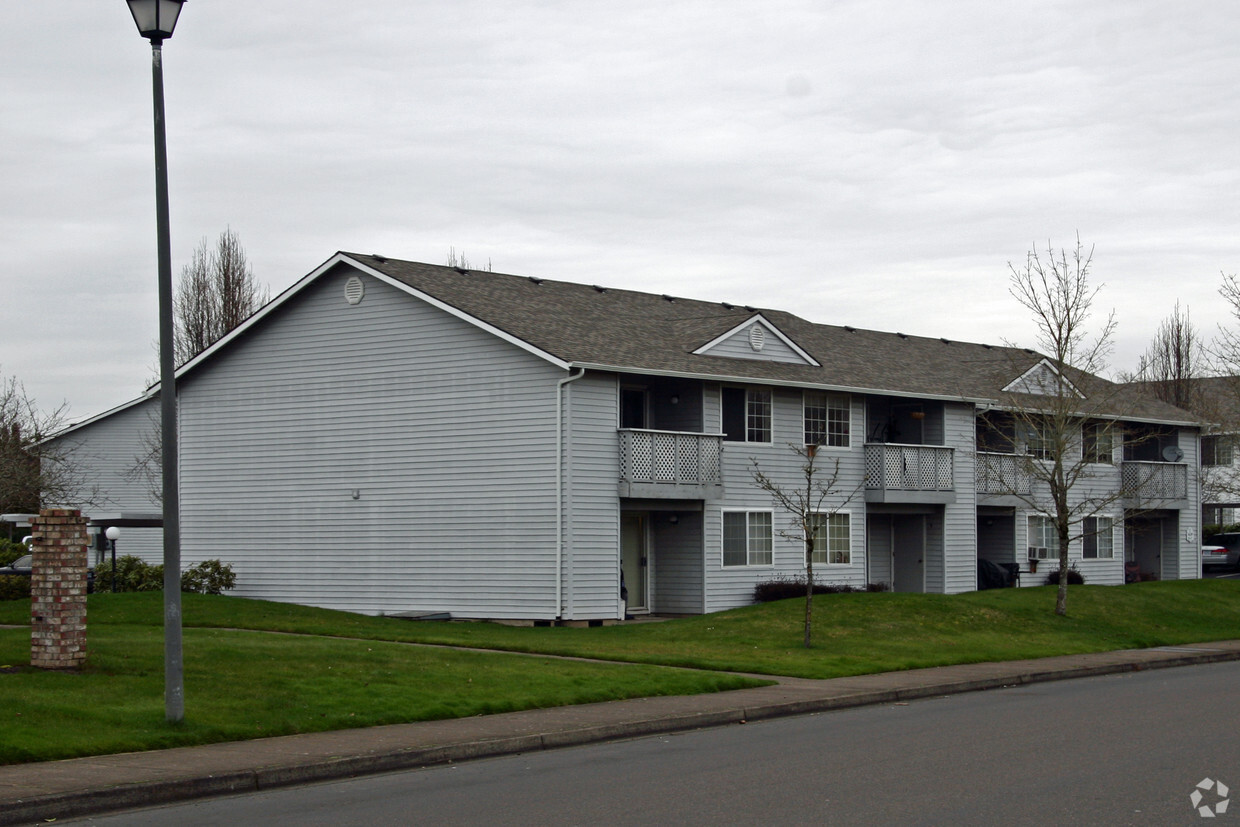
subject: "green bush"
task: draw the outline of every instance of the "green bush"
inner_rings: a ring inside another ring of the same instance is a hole
[[[223,564],[218,560],[206,560],[188,569],[181,575],[181,591],[217,595],[235,586],[236,578],[230,564]],[[149,565],[136,556],[127,555],[116,558],[116,592],[159,591],[163,590],[163,565]],[[106,560],[95,567],[95,592],[112,592],[112,565],[110,560]]]
[[[754,587],[754,602],[761,603],[805,596],[806,586],[805,580],[792,577],[761,581]],[[838,584],[827,584],[815,582],[813,589],[813,594],[837,594],[867,592],[873,593],[886,591],[889,587],[884,583],[870,583],[864,588]]]
[[[163,565],[149,565],[134,555],[124,555],[116,559],[115,579],[117,592],[160,591],[163,587]],[[94,589],[96,593],[113,591],[113,576],[112,561],[108,559],[95,566],[95,580]]]
[[[29,549],[19,541],[0,538],[0,566],[7,566],[20,557],[30,552]]]
[[[230,564],[224,564],[217,559],[203,561],[183,572],[181,579],[181,591],[215,595],[219,595],[224,591],[232,589],[235,585],[236,577]]]
[[[0,576],[0,601],[10,600],[31,599],[31,578],[20,576]]]

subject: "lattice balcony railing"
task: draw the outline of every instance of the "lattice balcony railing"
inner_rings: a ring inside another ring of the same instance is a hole
[[[620,477],[622,481],[634,483],[659,483],[697,485],[721,485],[721,467],[722,435],[715,434],[629,429],[621,429],[619,433],[620,451]]]
[[[1188,499],[1188,466],[1182,463],[1150,462],[1136,462],[1124,461],[1121,466],[1121,481],[1126,497],[1143,501]]]
[[[1023,455],[978,452],[975,473],[977,492],[983,494],[1011,494],[1018,495],[1029,494],[1032,489],[1032,480],[1024,468],[1028,458]]]
[[[954,452],[951,447],[882,443],[873,443],[865,445],[866,489],[877,490],[933,491],[952,491],[954,486],[953,473]]]

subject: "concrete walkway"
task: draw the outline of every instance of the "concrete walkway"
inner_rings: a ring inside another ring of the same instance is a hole
[[[254,740],[185,748],[0,767],[0,826],[94,814],[107,811],[462,761],[845,708],[1064,679],[1240,659],[1240,640],[1019,661],[962,665],[825,680],[779,678],[778,685],[704,695],[650,698],[456,719]]]

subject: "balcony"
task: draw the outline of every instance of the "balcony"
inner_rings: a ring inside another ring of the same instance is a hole
[[[1188,466],[1183,463],[1124,461],[1121,466],[1121,482],[1125,507],[1154,508],[1184,508],[1189,506],[1188,497]]]
[[[866,502],[883,503],[950,503],[955,501],[954,480],[954,451],[951,447],[884,443],[870,443],[865,445],[866,490],[865,495]]]
[[[693,499],[714,499],[722,495],[721,460],[723,435],[686,432],[637,429],[619,429],[620,471],[619,496],[629,498]]]
[[[990,495],[1005,497],[1028,495],[1032,490],[1032,480],[1025,470],[1026,456],[1014,454],[978,452],[975,476],[978,495]]]

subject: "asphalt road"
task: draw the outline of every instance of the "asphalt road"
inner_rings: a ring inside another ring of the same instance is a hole
[[[863,824],[1051,824],[1064,825],[1240,823],[1240,806],[1206,822],[1193,807],[1189,795],[1206,778],[1240,788],[1240,662],[1060,682],[830,713],[457,765],[143,810],[71,823],[110,825],[336,825]],[[1216,807],[1220,801],[1217,787],[1202,792],[1200,806]]]

